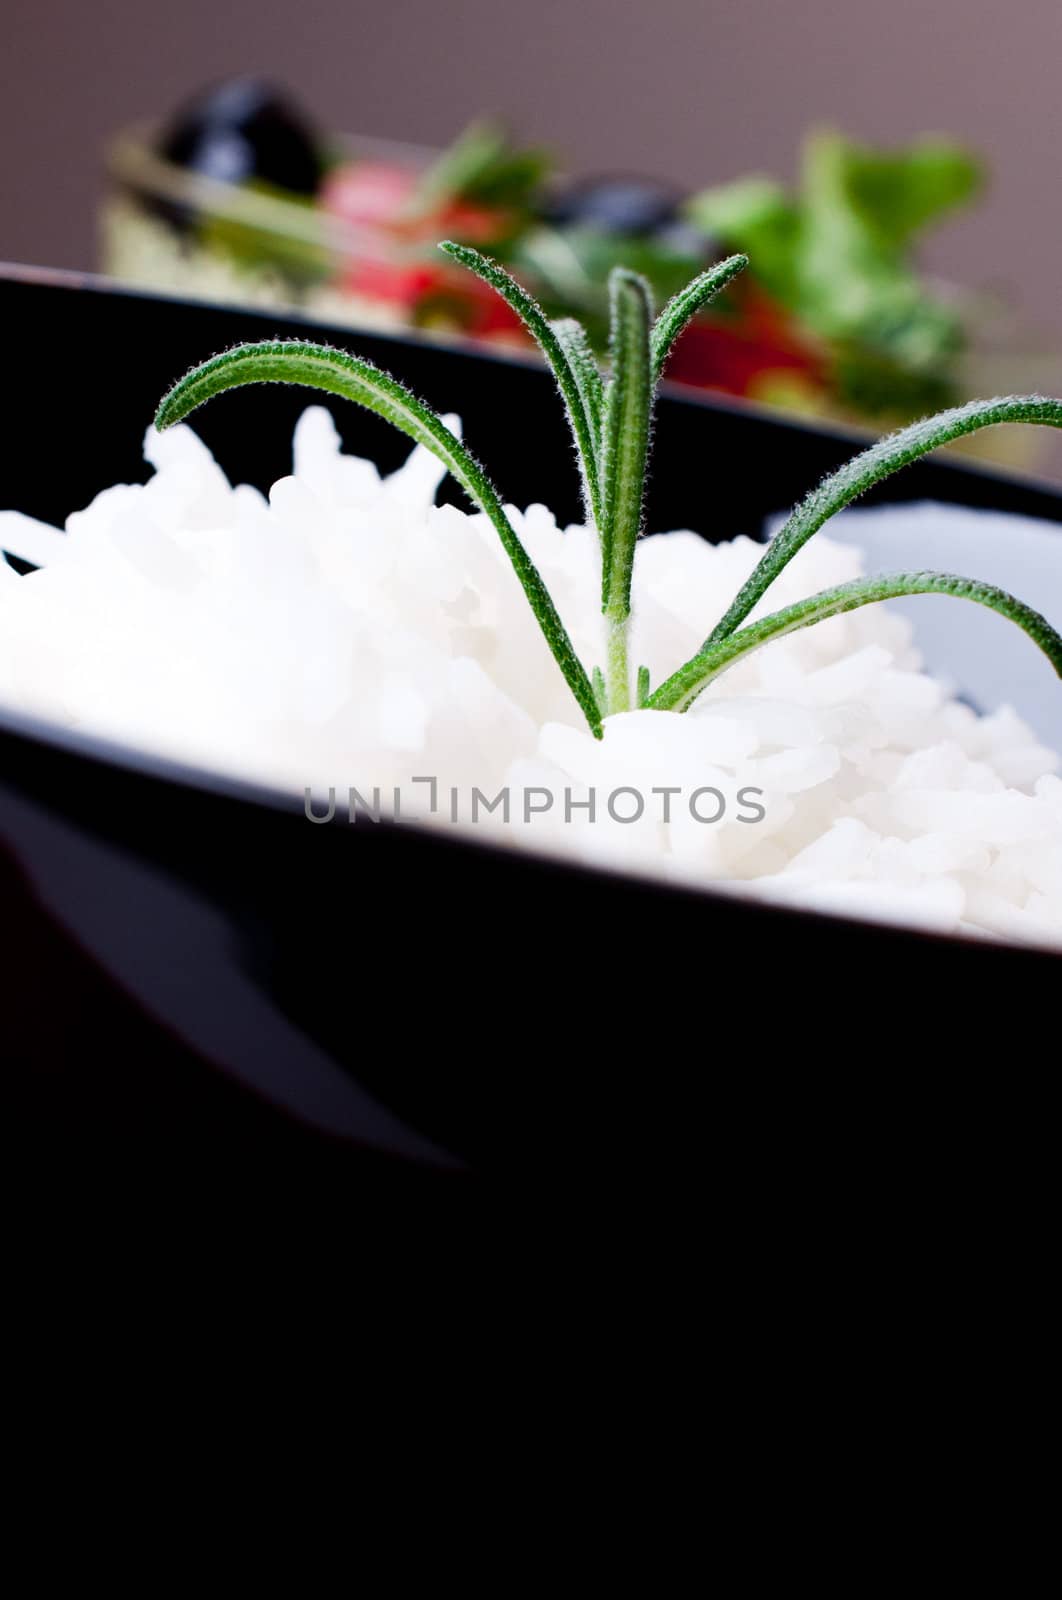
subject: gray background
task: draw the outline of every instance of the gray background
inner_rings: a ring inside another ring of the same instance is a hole
[[[94,262],[94,218],[105,137],[122,124],[170,106],[205,80],[246,69],[283,77],[332,127],[444,142],[470,114],[488,107],[507,112],[523,134],[553,142],[576,167],[649,169],[693,184],[757,167],[788,175],[798,134],[811,122],[826,119],[871,140],[896,141],[924,131],[944,131],[978,144],[991,158],[995,180],[990,200],[974,215],[950,225],[932,247],[930,264],[979,283],[1011,284],[1046,330],[1062,328],[1062,227],[1059,222],[1058,154],[1062,129],[1062,3],[1054,0],[892,0],[888,6],[861,0],[553,0],[307,0],[299,5],[262,0],[4,0],[4,41],[0,59],[0,258],[79,267]]]

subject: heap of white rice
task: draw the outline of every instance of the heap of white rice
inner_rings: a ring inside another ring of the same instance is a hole
[[[268,501],[246,485],[234,489],[189,427],[146,438],[151,481],[106,489],[60,533],[15,513],[0,513],[0,547],[42,567],[23,577],[0,558],[0,704],[200,766],[319,798],[354,787],[388,814],[397,788],[402,812],[548,849],[702,885],[730,883],[766,897],[948,930],[1062,945],[1062,790],[1057,759],[1007,707],[980,717],[922,670],[908,620],[883,606],[871,606],[775,642],[723,676],[686,715],[639,711],[608,720],[604,741],[592,739],[543,641],[494,531],[484,517],[433,504],[442,468],[423,450],[385,480],[369,462],[343,455],[328,412],[310,407],[296,427],[293,474],[275,483]],[[695,651],[761,552],[747,538],[714,547],[687,531],[643,542],[636,567],[633,663],[648,665],[655,685]],[[596,537],[582,526],[560,531],[546,508],[510,512],[587,665],[603,661]],[[818,535],[772,589],[766,610],[860,574],[859,553]],[[506,787],[511,820],[478,804]],[[1029,642],[1030,671],[1051,672]]]

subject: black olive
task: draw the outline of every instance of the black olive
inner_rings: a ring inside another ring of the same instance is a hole
[[[315,195],[325,166],[314,132],[280,92],[269,83],[251,78],[240,78],[221,83],[182,108],[164,132],[158,144],[158,153],[175,165],[224,182],[243,183],[254,180],[299,196]],[[193,219],[182,214],[183,208],[165,206],[170,222],[187,226]]]
[[[588,226],[610,234],[628,237],[648,237],[680,220],[680,207],[684,196],[679,189],[657,180],[635,176],[616,175],[586,178],[572,181],[555,191],[548,199],[543,219],[557,227],[579,225]]]

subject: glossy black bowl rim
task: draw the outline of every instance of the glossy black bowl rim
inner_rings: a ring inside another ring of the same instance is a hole
[[[544,366],[535,349],[496,344],[448,331],[425,332],[402,326],[335,326],[292,305],[265,306],[185,295],[130,283],[95,272],[37,266],[0,260],[0,281],[8,281],[209,311],[228,312],[266,322],[278,319],[324,334],[327,343],[338,333],[384,341],[399,348],[431,349],[494,364],[542,371]],[[712,413],[742,416],[808,436],[851,444],[856,449],[867,447],[894,429],[877,431],[867,424],[806,416],[756,400],[734,396],[665,378],[660,385],[660,395]],[[934,454],[939,466],[992,483],[1022,487],[1044,494],[1059,502],[1059,519],[1062,523],[1062,484],[1038,474],[945,450]]]

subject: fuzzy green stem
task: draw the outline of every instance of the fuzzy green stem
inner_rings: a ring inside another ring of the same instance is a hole
[[[637,275],[619,267],[610,274],[610,342],[611,376],[605,393],[602,463],[604,522],[602,545],[602,602],[607,628],[606,677],[610,712],[626,710],[631,705],[627,642],[632,574],[637,540],[642,528],[646,466],[649,446],[653,389],[650,343],[651,299],[647,284]]]
[[[588,507],[597,526],[602,512],[599,489],[601,468],[602,420],[604,404],[604,388],[597,360],[584,327],[574,318],[553,319],[550,326],[566,358],[578,392],[582,400],[595,472],[593,487],[586,471],[586,463],[582,462]],[[569,410],[569,419],[582,461],[583,451]]]
[[[770,544],[761,560],[707,640],[704,651],[726,639],[738,627],[800,548],[834,515],[881,480],[937,448],[980,429],[1002,423],[1020,423],[1062,427],[1062,400],[1034,395],[974,401],[920,421],[881,440],[823,481],[794,511]]]
[[[1062,678],[1062,637],[1042,615],[999,588],[948,573],[922,572],[879,576],[858,580],[819,593],[756,622],[695,656],[659,687],[647,702],[652,709],[684,712],[714,679],[749,653],[786,634],[871,603],[909,595],[946,594],[986,606],[1021,627],[1048,658],[1058,675]]]
[[[650,672],[647,666],[642,665],[638,669],[636,680],[636,708],[641,709],[647,706],[650,696]]]
[[[595,665],[592,670],[591,679],[597,705],[602,718],[608,714],[607,690],[604,675],[600,667]]]
[[[506,270],[473,248],[446,240],[438,248],[486,282],[515,311],[540,347],[560,389],[579,458],[586,491],[588,511],[597,527],[601,526],[603,510],[600,485],[599,452],[600,375],[591,355],[587,364],[573,336],[571,319],[566,319],[562,328],[549,321],[533,297]]]
[[[609,714],[625,712],[631,708],[630,679],[628,653],[628,617],[619,618],[606,616],[606,700]]]
[[[694,279],[666,303],[652,328],[651,349],[654,382],[659,379],[674,344],[691,320],[721,292],[749,263],[747,255],[736,254],[715,265]]]
[[[434,412],[396,380],[364,361],[338,349],[294,340],[242,345],[218,355],[190,372],[171,389],[159,405],[155,426],[162,430],[180,421],[203,403],[226,390],[251,383],[278,382],[316,388],[352,401],[379,415],[437,456],[495,527],[553,655],[596,737],[601,735],[601,719],[591,682],[578,658],[543,580],[507,517],[496,490],[477,461]]]

